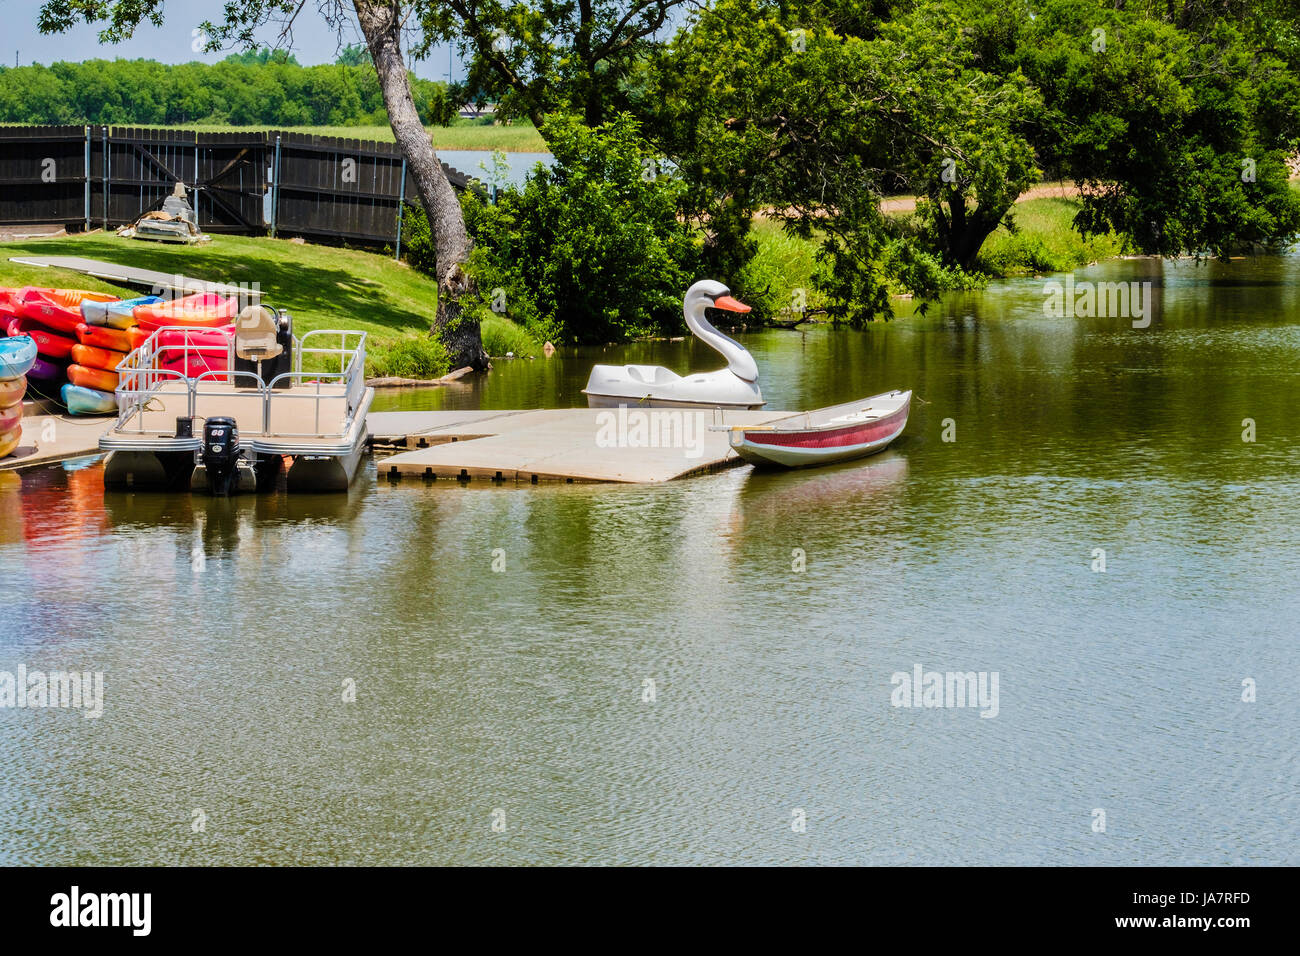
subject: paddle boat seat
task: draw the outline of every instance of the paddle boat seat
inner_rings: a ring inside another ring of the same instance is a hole
[[[668,369],[656,366],[636,365],[625,365],[625,369],[630,380],[649,385],[661,384],[678,380],[680,376]]]

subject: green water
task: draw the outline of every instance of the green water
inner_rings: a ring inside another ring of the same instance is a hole
[[[90,720],[68,710],[0,709],[0,863],[1161,863],[1300,862],[1297,784],[1300,586],[1300,258],[1209,265],[1110,262],[1076,277],[1155,282],[1152,325],[1136,330],[1127,318],[1046,318],[1042,279],[1009,282],[869,331],[772,332],[747,336],[773,407],[814,407],[899,387],[916,390],[910,424],[893,450],[868,461],[803,473],[756,474],[746,467],[658,487],[437,485],[376,481],[372,464],[348,496],[215,499],[103,493],[99,465],[78,464],[0,476],[0,666],[104,672],[104,716]],[[655,343],[503,363],[480,384],[385,395],[378,408],[573,406],[592,362],[634,361],[705,370],[722,363],[691,343]],[[923,670],[998,673],[998,710],[892,707],[892,675]]]

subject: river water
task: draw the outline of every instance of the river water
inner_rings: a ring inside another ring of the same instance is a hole
[[[656,487],[388,484],[368,469],[348,496],[208,498],[105,493],[94,462],[0,475],[0,667],[103,672],[103,716],[90,720],[70,710],[0,709],[0,863],[1194,863],[1299,863],[1300,619],[1300,257],[1211,265],[1110,262],[1075,278],[1152,281],[1155,309],[1148,329],[1126,318],[1045,317],[1043,279],[1007,282],[869,330],[749,334],[772,407],[813,407],[902,386],[917,392],[909,428],[893,450],[868,461],[801,473],[757,474],[745,467]],[[645,361],[704,370],[720,363],[695,344],[661,342],[503,363],[479,385],[384,396],[385,408],[572,406],[592,361]],[[900,707],[895,677],[916,670],[997,675],[996,706]]]

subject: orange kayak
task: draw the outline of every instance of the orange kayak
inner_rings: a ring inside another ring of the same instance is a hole
[[[67,378],[72,384],[105,392],[115,392],[118,386],[119,378],[117,373],[102,369],[83,366],[78,364],[71,364],[67,370]]]
[[[214,328],[230,325],[239,311],[238,299],[213,293],[199,293],[171,301],[137,306],[132,312],[139,325],[150,331],[169,326]]]
[[[116,301],[118,297],[110,294],[92,292],[81,290],[26,288],[20,290],[14,296],[18,314],[36,321],[64,335],[75,335],[76,326],[82,323],[80,305],[82,301]]]
[[[124,353],[128,353],[139,347],[147,340],[149,333],[135,328],[121,330],[108,327],[93,326],[83,323],[77,327],[77,337],[82,345]]]
[[[73,346],[71,353],[73,362],[84,367],[108,371],[115,371],[118,365],[125,357],[125,353],[78,344]]]

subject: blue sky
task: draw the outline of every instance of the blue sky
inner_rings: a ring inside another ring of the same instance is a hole
[[[216,60],[225,54],[196,53],[192,50],[193,32],[202,20],[219,18],[222,5],[218,0],[167,0],[164,6],[165,24],[160,29],[145,22],[131,41],[111,46],[100,45],[97,38],[98,28],[81,24],[65,34],[44,36],[36,28],[41,0],[0,0],[0,7],[6,27],[0,40],[0,62],[6,65],[39,63],[48,64],[56,60],[81,60],[97,58],[147,58],[167,62],[185,62],[191,60]],[[300,62],[307,64],[333,62],[340,40],[316,12],[314,0],[308,0],[295,24],[292,50]],[[444,48],[437,51],[429,61],[414,64],[416,75],[445,80],[448,69],[448,50]],[[360,42],[354,16],[342,42]],[[271,28],[264,31],[264,40],[269,46],[275,43],[278,30]],[[457,61],[453,67],[457,80],[464,77],[464,67]]]

